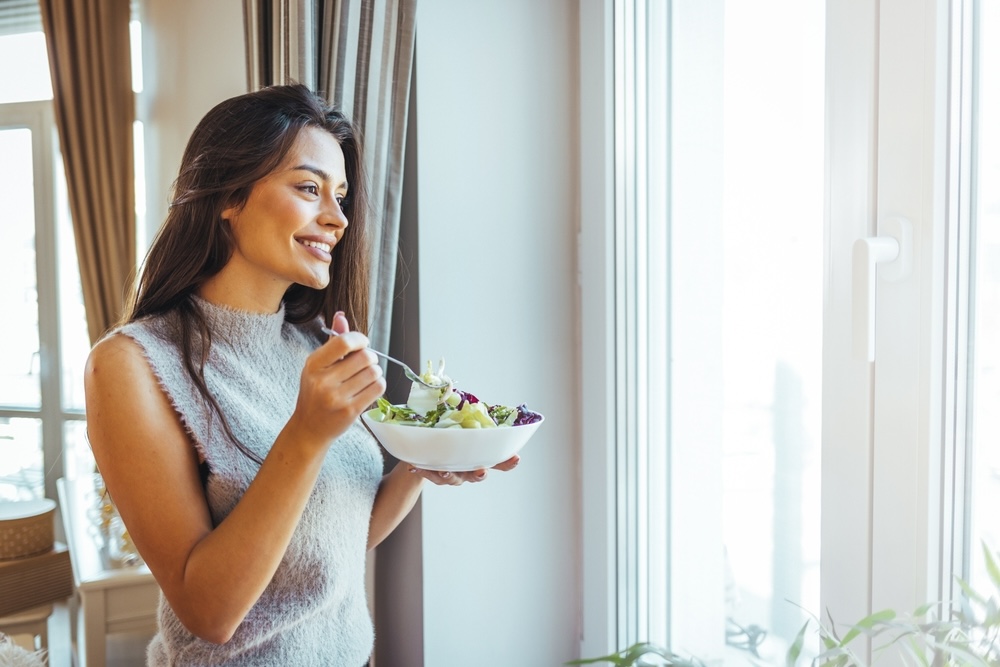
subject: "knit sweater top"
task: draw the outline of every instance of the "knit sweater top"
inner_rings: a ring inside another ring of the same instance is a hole
[[[358,421],[330,446],[310,497],[273,578],[228,642],[220,645],[197,638],[183,626],[161,593],[158,611],[158,631],[146,651],[149,666],[330,666],[361,667],[370,657],[374,634],[363,584],[369,521],[384,462],[378,444]],[[301,371],[307,356],[324,341],[320,321],[296,326],[285,321],[283,304],[276,314],[259,314],[233,310],[193,297],[212,331],[210,351],[204,367],[204,379],[237,440],[263,459],[295,408]],[[231,442],[218,418],[198,391],[182,362],[179,315],[172,312],[125,325],[117,330],[139,343],[156,377],[208,469],[205,491],[214,526],[220,524],[233,510],[260,468]]]

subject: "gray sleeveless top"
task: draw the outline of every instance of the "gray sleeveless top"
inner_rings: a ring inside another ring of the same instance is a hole
[[[270,584],[228,642],[220,646],[197,638],[182,625],[161,594],[158,615],[159,630],[147,649],[148,664],[155,666],[334,666],[359,667],[367,662],[373,643],[373,628],[366,600],[364,573],[369,520],[384,461],[378,445],[362,425],[356,423],[330,447],[318,479],[285,554]],[[263,459],[292,413],[298,393],[300,375],[306,356],[324,340],[319,322],[295,326],[284,321],[284,306],[274,315],[248,313],[217,306],[195,296],[195,302],[205,314],[214,336],[204,371],[207,386],[220,405],[236,438]],[[182,364],[179,346],[180,317],[171,313],[126,325],[117,330],[139,344],[209,470],[205,490],[215,526],[237,505],[259,467],[238,450],[225,434],[219,418],[209,409]]]

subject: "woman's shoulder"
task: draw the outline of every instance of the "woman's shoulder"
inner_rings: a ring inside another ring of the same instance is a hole
[[[171,359],[177,354],[170,342],[174,337],[172,333],[172,318],[167,315],[158,315],[144,318],[116,326],[110,330],[92,347],[87,361],[86,374],[92,378],[96,372],[103,368],[117,376],[124,378],[128,375],[132,381],[145,382],[152,378],[151,367],[157,365],[154,360]]]
[[[148,367],[143,350],[135,339],[118,330],[105,336],[93,346],[88,357],[86,367],[86,374],[90,379],[100,376],[109,371],[119,377],[127,375],[142,374]]]

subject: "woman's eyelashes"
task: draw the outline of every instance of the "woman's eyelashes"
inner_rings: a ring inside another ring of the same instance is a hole
[[[319,196],[320,190],[319,185],[312,183],[305,183],[296,187],[301,191],[315,197]],[[339,193],[333,196],[339,207],[343,208],[346,204],[349,195]]]

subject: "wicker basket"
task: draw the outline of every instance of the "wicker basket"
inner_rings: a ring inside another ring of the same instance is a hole
[[[30,556],[52,550],[54,543],[54,514],[57,504],[51,499],[27,501],[0,501],[0,561]]]

